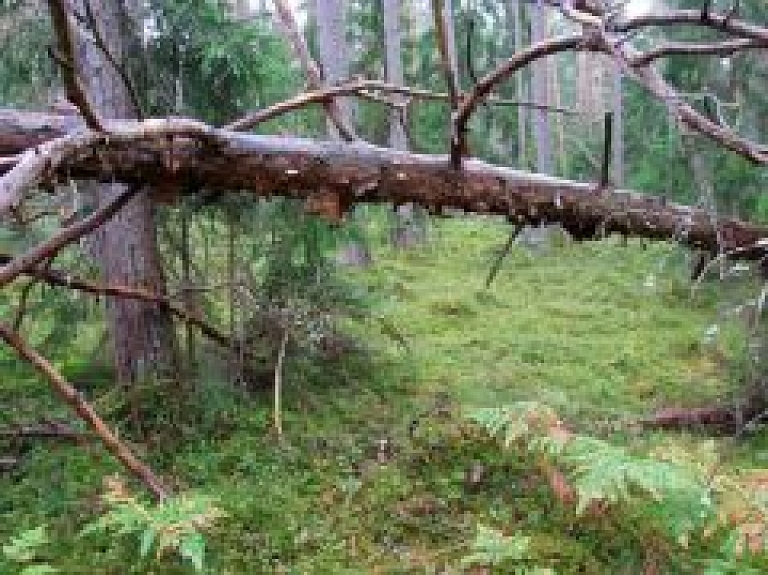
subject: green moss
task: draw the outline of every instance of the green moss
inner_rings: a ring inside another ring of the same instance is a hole
[[[342,382],[289,381],[285,399],[285,445],[277,445],[269,434],[269,398],[225,400],[230,433],[191,439],[180,452],[157,458],[168,474],[217,496],[228,515],[209,536],[211,573],[289,573],[432,572],[462,557],[478,523],[519,528],[531,537],[538,559],[561,572],[617,573],[639,560],[630,543],[596,525],[577,526],[566,513],[553,509],[549,493],[521,462],[497,458],[498,449],[463,437],[455,418],[417,417],[439,403],[455,414],[462,405],[487,406],[534,398],[555,408],[573,425],[587,427],[605,420],[641,415],[661,405],[700,405],[738,391],[738,382],[731,375],[741,359],[740,334],[736,324],[725,324],[716,341],[707,341],[706,331],[717,319],[717,293],[707,286],[701,296],[691,301],[678,249],[664,245],[642,246],[631,239],[627,248],[615,240],[555,246],[540,255],[515,246],[489,291],[482,288],[495,253],[505,241],[507,230],[489,219],[435,222],[433,243],[422,250],[396,251],[380,246],[371,269],[344,272],[377,295],[372,314],[386,319],[407,342],[407,349],[384,334],[376,321],[355,327],[372,347],[371,372],[349,371]],[[96,510],[88,505],[99,491],[99,476],[114,471],[115,464],[101,455],[90,459],[76,446],[58,446],[48,451],[36,450],[15,476],[1,476],[0,541],[26,528],[48,522],[57,542],[48,552],[50,562],[68,573],[106,573],[149,572],[148,563],[137,561],[136,544],[126,540],[83,541],[70,538]],[[2,399],[31,409],[53,403],[26,371],[14,384],[4,383]],[[480,461],[487,472],[480,488],[467,486],[466,471]],[[171,561],[153,568],[155,573],[184,572]],[[645,439],[649,450],[669,436],[656,434]],[[757,465],[767,452],[764,445],[752,455]],[[224,400],[211,394],[210,411]],[[616,441],[638,440],[616,434]],[[0,560],[0,573],[11,569]],[[87,452],[101,454],[95,445]]]

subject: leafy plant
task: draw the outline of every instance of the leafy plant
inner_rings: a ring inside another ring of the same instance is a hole
[[[107,491],[103,498],[109,509],[105,515],[85,526],[81,532],[81,536],[111,532],[115,532],[118,536],[133,535],[137,536],[139,541],[139,555],[142,560],[149,557],[151,551],[155,549],[154,560],[159,560],[166,555],[173,552],[190,564],[199,572],[204,571],[205,539],[203,532],[219,518],[223,516],[223,512],[215,506],[211,498],[202,494],[187,493],[167,500],[155,506],[144,505],[128,492],[121,480],[115,476],[105,480]]]
[[[461,560],[461,566],[466,569],[474,566],[493,567],[504,567],[516,575],[555,575],[551,569],[538,567],[530,567],[525,564],[530,558],[529,553],[530,541],[528,537],[518,534],[507,536],[498,531],[483,525],[478,525],[476,537],[470,547],[472,552]]]
[[[58,573],[57,569],[46,563],[40,561],[40,553],[41,549],[49,545],[50,542],[46,524],[23,532],[16,537],[12,538],[11,542],[2,547],[3,554],[11,561],[25,565],[20,572],[20,575],[41,575],[53,573]]]
[[[714,564],[732,564],[749,555],[756,556],[765,553],[766,530],[764,496],[760,490],[751,489],[748,478],[739,479],[719,469],[718,459],[711,449],[695,455],[685,450],[668,449],[645,455],[632,452],[628,447],[614,445],[604,440],[567,431],[551,408],[532,402],[522,402],[502,407],[473,410],[466,416],[491,436],[501,440],[505,448],[512,448],[533,458],[535,467],[553,477],[553,468],[563,483],[551,485],[559,494],[574,493],[576,516],[585,521],[587,516],[626,531],[642,545],[646,541],[664,539],[668,549],[676,548],[683,552],[691,549],[691,539],[698,538],[698,549],[714,548],[718,563],[710,557],[706,567],[717,572]]]

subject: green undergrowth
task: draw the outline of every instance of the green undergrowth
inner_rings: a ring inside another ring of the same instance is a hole
[[[640,573],[653,555],[665,562],[658,572],[702,572],[724,559],[712,573],[747,572],[748,560],[732,568],[719,545],[700,534],[665,540],[653,526],[664,517],[640,521],[640,512],[593,517],[554,502],[536,451],[506,450],[468,428],[466,414],[475,409],[536,402],[556,412],[568,428],[586,439],[579,445],[620,463],[658,453],[698,453],[704,445],[719,457],[718,470],[735,472],[738,466],[766,466],[768,443],[758,437],[738,444],[685,433],[644,432],[626,423],[661,406],[698,406],[739,396],[744,339],[736,321],[723,320],[723,302],[738,301],[738,292],[707,282],[692,300],[683,252],[671,246],[610,238],[597,242],[512,250],[490,289],[484,289],[485,277],[506,236],[505,228],[490,220],[437,221],[428,247],[402,252],[378,245],[371,269],[346,271],[350,280],[369,289],[376,303],[369,320],[349,326],[370,350],[363,366],[343,365],[305,381],[292,374],[287,363],[283,442],[271,430],[270,398],[247,396],[210,380],[200,386],[195,421],[187,421],[174,448],[133,446],[183,490],[207,495],[221,514],[204,529],[206,573],[429,573],[470,571],[474,562],[497,565],[498,573]],[[19,573],[23,567],[48,565],[64,573],[191,573],[198,563],[179,553],[159,553],[141,547],[148,526],[139,521],[123,531],[88,526],[105,513],[103,478],[122,471],[97,445],[25,444],[21,467],[0,477],[0,542],[28,532],[34,548],[22,562],[0,555],[0,573]],[[8,420],[38,413],[66,415],[39,380],[7,358],[0,392]],[[61,360],[75,381],[89,374],[75,360]],[[638,476],[664,468],[643,460],[631,467]]]

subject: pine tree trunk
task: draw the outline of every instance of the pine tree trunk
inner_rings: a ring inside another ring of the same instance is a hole
[[[513,45],[514,52],[519,52],[525,44],[523,35],[524,25],[524,13],[521,6],[520,0],[510,0],[507,9],[507,19],[508,35],[514,38]],[[527,169],[527,138],[529,119],[528,109],[523,106],[517,106],[518,132],[518,168]],[[516,75],[516,98],[521,102],[528,100],[528,92],[525,80],[525,70],[519,70]]]
[[[402,61],[402,33],[401,28],[402,4],[401,0],[382,0],[385,52],[386,78],[388,82],[399,85],[405,85]],[[424,241],[425,235],[426,218],[422,209],[412,204],[395,206],[391,236],[392,245],[396,247],[407,247]],[[389,117],[389,143],[392,148],[398,150],[408,150],[404,111],[392,108]]]
[[[537,109],[532,112],[534,128],[534,137],[536,149],[536,168],[538,172],[549,174],[554,173],[554,166],[552,148],[552,137],[549,116],[546,110]],[[535,103],[543,105],[548,105],[548,63],[545,58],[532,64],[532,96]],[[547,27],[547,12],[541,0],[537,0],[536,4],[530,6],[531,33],[531,42],[535,43],[545,39]]]
[[[612,73],[613,78],[612,101],[613,119],[612,150],[613,156],[612,160],[613,168],[613,184],[617,187],[622,187],[624,183],[624,129],[623,106],[623,88],[622,73],[620,67],[614,63]]]
[[[323,71],[323,78],[326,84],[337,84],[347,79],[349,75],[349,61],[348,48],[346,40],[345,9],[346,3],[341,0],[316,0],[317,38],[318,59]],[[360,241],[352,241],[343,248],[337,259],[341,263],[349,265],[362,266],[368,265],[371,261],[371,254],[366,245]],[[349,121],[352,117],[352,105],[348,98],[340,98],[338,102],[342,116]],[[327,118],[327,130],[332,137],[339,138],[338,131],[333,123]],[[353,211],[351,218],[355,216]]]
[[[141,287],[160,294],[165,293],[165,280],[157,245],[153,206],[148,192],[141,192],[115,217],[91,237],[90,247],[106,282],[120,285]],[[168,310],[148,303],[108,297],[106,304],[117,379],[127,385],[150,375],[165,377],[176,375],[178,362],[172,319]],[[83,76],[98,112],[105,118],[136,118],[136,110],[120,77],[101,52],[84,39],[79,47]],[[91,4],[97,20],[113,54],[118,59],[125,57],[130,48],[124,20],[131,7],[115,0],[104,0]],[[93,200],[100,204],[117,195],[123,189],[121,184],[99,184],[92,187]]]

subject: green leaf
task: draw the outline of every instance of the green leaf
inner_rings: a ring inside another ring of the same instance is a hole
[[[205,547],[205,541],[203,536],[200,532],[195,532],[183,537],[180,543],[179,550],[182,557],[190,561],[194,567],[198,572],[202,572],[203,570]]]
[[[46,575],[59,572],[59,570],[47,564],[40,564],[26,567],[21,571],[19,575]]]
[[[143,559],[147,557],[153,545],[155,539],[156,533],[152,528],[147,528],[143,533],[141,537],[140,550],[140,555]]]

